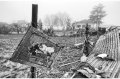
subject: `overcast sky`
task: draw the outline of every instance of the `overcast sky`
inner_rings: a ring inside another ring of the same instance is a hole
[[[79,21],[84,19],[88,19],[90,14],[90,12],[93,8],[94,6],[100,4],[98,3],[102,3],[105,6],[104,9],[106,11],[107,15],[103,20],[105,25],[106,24],[119,25],[120,27],[120,0],[103,0],[105,1],[101,0],[37,0],[31,1],[33,0],[15,1],[17,0],[11,1],[6,0],[4,1],[0,1],[0,22],[4,22],[11,23],[16,21],[17,20],[25,20],[29,22],[31,21],[32,2],[33,3],[37,3],[38,5],[38,18],[41,18],[42,20],[43,22],[43,20],[46,15],[53,14],[60,12],[66,12],[71,17],[73,21]]]

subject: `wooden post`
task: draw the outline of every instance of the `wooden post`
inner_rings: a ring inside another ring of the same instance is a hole
[[[38,9],[38,5],[36,4],[32,4],[32,26],[36,28],[37,28],[37,21]]]
[[[36,4],[32,4],[32,22],[31,23],[33,27],[37,28],[37,19],[38,9],[38,5]],[[35,67],[31,67],[31,78],[36,78],[36,68]],[[36,53],[31,53],[34,55],[36,55]]]
[[[85,34],[85,42],[84,49],[83,53],[87,56],[89,55],[89,43],[88,39],[89,37],[88,36],[89,32],[89,28],[87,23],[86,26],[85,31],[86,29]]]

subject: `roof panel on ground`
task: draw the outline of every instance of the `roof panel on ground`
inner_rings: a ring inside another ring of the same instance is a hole
[[[117,28],[115,29],[114,30],[110,32],[105,34],[105,35],[100,36],[100,37],[97,42],[94,49],[93,50],[87,60],[87,62],[93,66],[93,67],[97,68],[101,66],[102,66],[102,70],[108,73],[106,74],[111,77],[109,78],[119,78],[120,76],[120,51],[119,53],[120,49],[119,51],[120,46],[119,41],[119,30]],[[111,59],[115,59],[115,61],[106,60],[98,59],[95,55],[95,54],[99,54],[101,53],[105,53],[109,55],[108,57],[113,58]]]

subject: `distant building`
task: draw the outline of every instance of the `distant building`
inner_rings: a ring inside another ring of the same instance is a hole
[[[94,29],[95,24],[90,20],[83,19],[85,20],[78,21],[73,23],[72,25],[74,29],[84,29],[87,23],[88,23],[89,28],[90,27],[93,27]]]

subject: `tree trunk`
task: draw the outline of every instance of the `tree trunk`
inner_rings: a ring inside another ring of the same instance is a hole
[[[17,29],[17,34],[19,34],[19,29]]]

